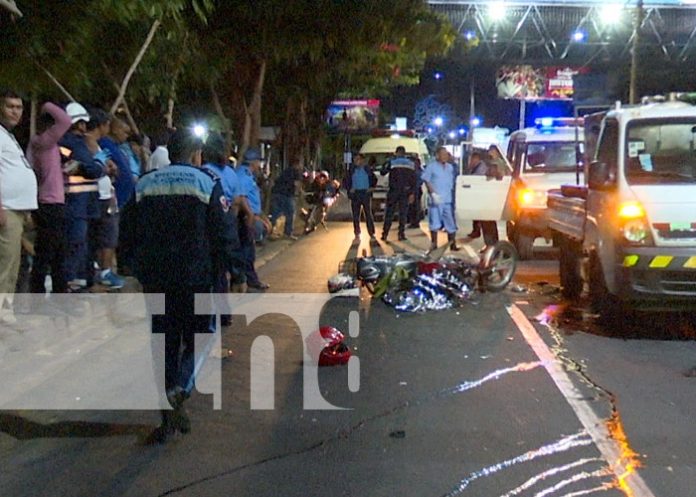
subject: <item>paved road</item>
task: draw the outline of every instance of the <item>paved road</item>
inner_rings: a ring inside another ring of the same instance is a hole
[[[696,485],[693,377],[688,374],[696,364],[695,342],[675,339],[694,336],[688,316],[637,318],[615,330],[600,327],[581,305],[572,307],[559,300],[552,250],[541,247],[538,259],[521,265],[516,282],[504,293],[484,295],[476,306],[420,315],[401,315],[362,292],[360,298],[337,298],[310,308],[322,323],[348,330],[351,311],[359,313],[359,336],[347,339],[360,362],[360,390],[352,393],[346,367],[320,369],[319,386],[324,399],[346,410],[303,410],[303,360],[300,330],[293,316],[281,314],[277,298],[292,300],[297,293],[325,293],[326,280],[343,260],[364,252],[386,253],[422,250],[429,244],[424,232],[410,230],[408,244],[354,244],[350,225],[334,222],[329,232],[319,231],[295,243],[270,242],[260,274],[281,297],[251,296],[265,312],[255,321],[238,316],[222,336],[222,408],[214,411],[212,396],[195,394],[189,405],[194,431],[161,447],[144,447],[138,443],[149,426],[157,424],[157,414],[146,411],[0,411],[0,496],[9,496],[323,496],[536,496],[625,495],[666,497],[693,496]],[[274,410],[250,410],[250,370],[274,370]],[[273,341],[275,360],[249,353],[257,336],[268,335]],[[306,314],[309,300],[298,296],[293,312]],[[17,349],[8,348],[2,361],[9,361]],[[468,248],[474,255],[480,247],[476,242]]]

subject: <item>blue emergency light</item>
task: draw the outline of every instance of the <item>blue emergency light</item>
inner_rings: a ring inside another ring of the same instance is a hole
[[[583,118],[579,118],[576,120],[575,118],[561,117],[553,118],[555,117],[544,117],[542,118],[535,119],[535,126],[542,130],[551,131],[555,128],[559,127],[563,127],[582,126],[584,121]]]

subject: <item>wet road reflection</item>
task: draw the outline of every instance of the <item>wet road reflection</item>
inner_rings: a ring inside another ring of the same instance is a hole
[[[565,437],[558,441],[527,452],[518,456],[487,467],[471,474],[467,477],[463,479],[448,493],[444,494],[447,497],[453,497],[461,494],[474,482],[482,478],[486,478],[511,467],[543,457],[551,456],[559,453],[568,451],[577,447],[589,446],[593,444],[591,437],[584,429],[576,434]],[[533,483],[544,480],[544,478],[540,478]]]
[[[589,463],[603,462],[601,458],[584,458],[577,461],[561,466],[552,468],[541,473],[529,479],[524,483],[518,487],[500,496],[503,497],[513,497],[522,493],[538,483],[548,478],[570,470],[579,467],[583,466]]]
[[[641,465],[638,454],[633,450],[626,435],[619,411],[617,399],[615,394],[592,380],[585,370],[585,366],[571,357],[564,343],[564,335],[559,323],[563,322],[562,317],[568,313],[568,307],[567,304],[549,305],[535,318],[537,322],[545,326],[554,342],[551,347],[555,355],[567,371],[576,375],[582,383],[595,390],[600,398],[606,399],[611,409],[611,415],[606,421],[607,430],[610,438],[619,446],[620,454],[618,461],[612,461],[614,468],[624,468],[614,479],[614,487],[618,488],[628,497],[633,497],[634,493],[627,481]]]

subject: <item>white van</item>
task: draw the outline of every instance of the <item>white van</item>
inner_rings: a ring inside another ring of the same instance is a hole
[[[425,140],[416,136],[413,131],[399,132],[385,131],[386,136],[377,136],[366,141],[360,149],[360,154],[364,155],[368,163],[374,158],[376,165],[375,173],[378,179],[378,183],[373,195],[372,201],[373,213],[376,218],[382,218],[385,212],[388,187],[388,175],[383,176],[379,173],[381,168],[394,153],[397,147],[402,146],[406,149],[406,156],[417,157],[420,161],[423,168],[430,161],[430,155]]]

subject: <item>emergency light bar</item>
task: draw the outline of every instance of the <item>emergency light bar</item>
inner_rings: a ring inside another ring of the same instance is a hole
[[[545,117],[543,118],[539,118],[535,120],[535,127],[542,129],[549,129],[559,127],[567,127],[584,126],[584,118],[562,117]]]
[[[398,130],[380,129],[376,129],[371,132],[372,137],[376,138],[383,137],[392,137],[396,136],[405,137],[409,137],[411,138],[416,137],[416,132],[413,130],[404,130],[396,131]]]

